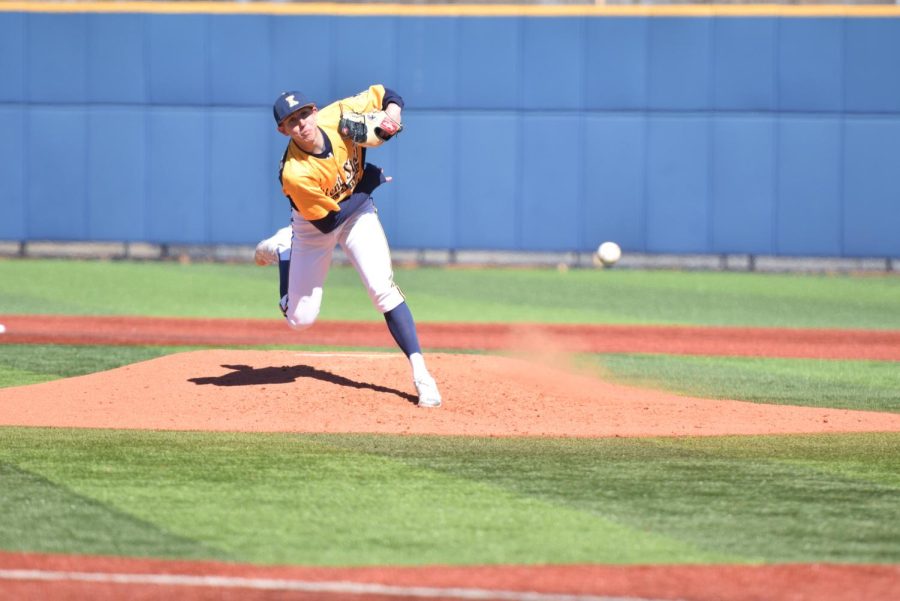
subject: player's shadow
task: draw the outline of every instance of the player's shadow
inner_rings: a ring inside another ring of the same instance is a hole
[[[281,384],[290,383],[302,378],[312,378],[342,386],[360,389],[368,389],[378,392],[396,395],[412,403],[416,403],[417,399],[414,395],[395,389],[365,382],[360,382],[306,365],[256,368],[246,365],[221,365],[233,371],[220,376],[189,378],[190,382],[200,385],[233,386],[254,386],[270,384]]]

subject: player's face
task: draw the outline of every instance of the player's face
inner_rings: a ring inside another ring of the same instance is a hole
[[[317,107],[305,107],[295,112],[288,117],[279,125],[278,130],[283,134],[290,137],[299,143],[305,143],[307,144],[315,142],[317,133]]]

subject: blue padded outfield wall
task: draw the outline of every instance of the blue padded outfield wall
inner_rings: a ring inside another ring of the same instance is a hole
[[[287,223],[290,211],[277,183],[277,166],[286,141],[274,129],[270,103],[284,89],[300,89],[323,104],[381,82],[401,92],[407,103],[404,134],[368,156],[395,178],[375,195],[393,247],[589,252],[603,239],[617,240],[627,251],[655,253],[738,253],[817,256],[900,257],[900,12],[883,16],[687,16],[590,14],[554,16],[271,14],[197,14],[13,11],[6,8],[0,22],[0,240],[88,240],[249,245]]]

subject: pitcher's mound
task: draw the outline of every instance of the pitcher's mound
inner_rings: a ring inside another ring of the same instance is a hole
[[[439,383],[445,402],[440,409],[418,409],[407,360],[399,353],[306,353],[294,351],[210,350],[176,354],[99,373],[35,385],[0,390],[0,425],[188,430],[292,432],[354,432],[498,436],[653,436],[881,431],[900,431],[900,414],[780,406],[692,398],[620,385],[527,360],[496,356],[435,354],[428,356],[429,366]]]

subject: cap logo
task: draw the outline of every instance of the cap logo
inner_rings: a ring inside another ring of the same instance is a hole
[[[294,95],[288,95],[285,99],[288,104],[288,108],[292,108],[300,103],[294,98]]]

